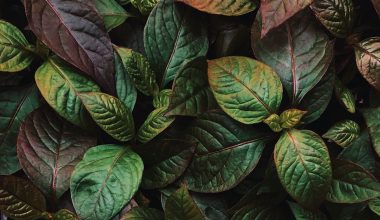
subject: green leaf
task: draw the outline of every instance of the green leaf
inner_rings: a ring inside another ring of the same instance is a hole
[[[371,108],[363,109],[362,112],[364,118],[366,122],[371,139],[373,146],[373,147],[379,157],[380,155],[380,107],[378,108]]]
[[[355,113],[356,111],[355,102],[355,98],[349,89],[345,87],[341,81],[337,78],[335,80],[335,94],[340,103],[347,111],[351,113]]]
[[[96,137],[90,135],[86,132],[78,128],[64,120],[57,115],[49,108],[43,107],[34,111],[28,115],[21,125],[17,141],[17,154],[22,168],[25,173],[42,192],[48,197],[54,201],[62,196],[69,188],[69,183],[71,174],[75,166],[82,158],[87,149],[96,145]]]
[[[201,211],[195,203],[185,186],[183,186],[177,190],[173,193],[170,196],[167,200],[165,206],[165,219],[168,220],[206,220],[206,219]]]
[[[130,111],[132,112],[136,103],[137,97],[137,93],[136,88],[133,81],[132,80],[123,63],[120,56],[115,49],[114,54],[115,70],[116,92],[117,96]]]
[[[174,3],[173,0],[161,0],[153,10],[150,15],[145,26],[144,37],[144,46],[149,61],[158,76],[160,87],[164,88],[168,83],[174,79],[184,60],[191,59],[206,55],[208,50],[208,44],[207,33],[199,14],[194,12],[194,10],[179,3]]]
[[[137,147],[136,152],[142,157],[144,164],[144,170],[143,177],[141,185],[144,189],[148,189],[163,188],[172,183],[182,175],[188,166],[192,158],[194,152],[195,146],[192,142],[181,140],[163,138],[145,145]]]
[[[173,92],[172,91],[171,89],[166,89],[161,91],[155,96],[154,97],[153,102],[153,106],[156,108],[161,108],[165,107],[167,108],[169,106],[170,102],[170,97],[171,97]]]
[[[22,220],[22,219],[29,220],[39,219],[44,211],[46,210],[46,202],[44,197],[42,193],[30,182],[21,178],[13,176],[0,176],[0,211],[4,213],[7,216],[11,218]]]
[[[1,20],[0,21],[0,71],[7,72],[15,72],[20,71],[26,68],[31,64],[34,58],[33,48],[28,42],[22,33],[18,28],[11,24],[5,21]]]
[[[205,112],[212,109],[216,109],[217,107],[215,99],[211,91],[208,83],[207,72],[207,63],[206,58],[202,57],[187,62],[179,69],[178,74],[173,85],[173,94],[171,97],[168,115],[174,115],[195,116]]]
[[[123,7],[118,4],[115,0],[95,0],[94,2],[97,9],[99,13],[102,17],[107,31],[111,31],[112,29],[117,27],[123,23],[124,23],[127,18],[132,16],[130,14],[125,11]]]
[[[271,114],[268,118],[264,119],[263,122],[268,125],[271,129],[271,130],[275,132],[279,132],[282,131],[283,128],[281,126],[281,120],[279,115],[275,114]]]
[[[192,7],[196,8],[198,10],[212,14],[216,14],[230,16],[237,16],[241,15],[246,14],[252,11],[256,8],[256,4],[253,1],[249,0],[179,0],[177,1],[182,2],[191,6]]]
[[[211,112],[202,115],[194,121],[187,131],[186,140],[197,142],[197,147],[191,163],[189,167],[186,171],[181,181],[187,184],[189,189],[192,191],[208,193],[213,193],[225,191],[234,187],[242,181],[245,177],[249,175],[256,166],[262,154],[268,135],[261,132],[258,129],[243,125],[235,121],[221,112]]]
[[[326,198],[329,201],[336,203],[357,203],[367,201],[374,198],[380,196],[380,184],[375,177],[363,168],[351,162],[341,160],[337,160],[333,165],[333,180],[328,194]]]
[[[130,49],[121,47],[115,47],[118,54],[119,54],[125,69],[133,81],[137,89],[144,94],[148,96],[154,96],[158,91],[158,86],[156,82],[155,74],[151,68],[149,63],[147,59],[143,55]]]
[[[302,118],[306,113],[306,111],[304,111],[297,109],[288,109],[281,113],[280,118],[280,123],[282,128],[288,128],[286,129],[292,128],[298,125],[300,122]]]
[[[175,118],[176,117],[170,116],[166,116],[167,108],[165,107],[161,107],[163,108],[156,109],[148,115],[147,119],[145,121],[138,131],[137,136],[138,140],[142,143],[147,143],[162,132],[167,128],[174,122]]]
[[[337,144],[342,147],[346,147],[350,145],[355,139],[359,137],[360,132],[360,128],[358,124],[355,122],[351,120],[345,120],[337,123],[332,126],[323,136],[324,138],[329,139],[333,141]]]
[[[132,115],[129,109],[126,108],[122,102],[118,99],[105,93],[95,92],[89,93],[83,93],[79,95],[84,105],[96,123],[107,133],[115,139],[124,142],[132,139],[135,133],[134,128],[134,123]]]
[[[79,96],[80,93],[89,92],[100,92],[100,87],[68,65],[58,57],[55,56],[50,58],[37,69],[35,76],[35,81],[42,95],[49,105],[61,116],[70,122],[81,127],[86,128],[89,121],[89,117]]]
[[[250,219],[259,220],[276,220],[287,219],[287,217],[282,209],[271,202],[264,198],[260,200],[258,199],[255,200],[239,209],[232,217],[231,220],[252,220]]]
[[[66,209],[62,209],[57,212],[53,214],[52,219],[55,220],[79,220],[79,219],[75,214],[70,211]]]
[[[330,158],[328,150],[322,139],[314,132],[307,130],[298,130],[292,129],[284,132],[276,144],[274,152],[274,157],[277,170],[281,183],[291,196],[299,203],[306,207],[317,207],[324,199],[328,191],[331,182],[332,174]]]
[[[312,3],[311,8],[318,19],[331,33],[337,37],[344,38],[348,36],[351,32],[352,27],[354,22],[354,8],[352,0],[319,0]]]
[[[9,175],[19,170],[20,168],[19,162],[17,157],[16,148],[17,134],[18,136],[19,129],[22,122],[26,116],[40,105],[39,101],[38,88],[34,85],[24,87],[14,87],[8,90],[2,89],[0,92],[0,119],[0,167],[0,175]]]
[[[133,208],[126,214],[120,219],[122,220],[164,220],[164,213],[161,211],[156,209],[143,207],[135,207],[137,208]]]
[[[149,15],[149,14],[152,10],[157,4],[160,1],[158,0],[130,0],[130,3],[135,7],[144,15]]]
[[[314,211],[306,209],[300,206],[296,203],[290,202],[288,202],[290,208],[296,220],[327,220],[327,218],[322,212],[318,211]]]
[[[379,216],[380,216],[380,197],[373,199],[368,203],[368,206],[370,209],[372,211]]]
[[[325,74],[329,66],[333,56],[333,43],[329,41],[328,37],[315,20],[310,14],[308,9],[299,13],[279,27],[267,34],[266,37],[261,39],[260,33],[261,23],[260,15],[258,14],[252,28],[252,44],[253,50],[257,59],[272,67],[278,74],[293,106],[297,106],[309,91],[315,87]],[[275,2],[283,2],[282,0]]]
[[[359,70],[362,75],[372,86],[378,90],[380,90],[380,70],[379,72],[380,66],[380,37],[373,37],[364,40],[358,44],[354,45],[357,66]]]
[[[81,219],[101,220],[110,219],[120,211],[129,201],[137,190],[142,178],[143,168],[143,163],[140,157],[129,148],[116,145],[100,145],[87,151],[82,161],[76,166],[71,178],[70,187],[73,204],[77,213]]]
[[[274,71],[268,66],[262,63],[252,59],[244,57],[225,57],[209,61],[208,70],[208,77],[211,89],[219,105],[229,116],[242,123],[249,124],[259,123],[273,113],[277,111],[281,103],[282,97],[282,87],[280,79]]]

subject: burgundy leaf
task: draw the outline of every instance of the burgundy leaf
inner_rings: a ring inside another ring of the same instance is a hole
[[[103,20],[96,10],[93,1],[83,0],[25,0],[24,3],[30,29],[35,33],[38,38],[42,41],[58,55],[65,60],[89,75],[109,93],[114,94],[115,86],[112,44],[104,26]]]
[[[37,186],[47,195],[54,199],[59,198],[69,187],[69,182],[71,174],[75,166],[82,158],[87,149],[96,144],[96,139],[73,125],[63,120],[55,113],[51,109],[46,108],[40,108],[31,113],[25,120],[21,126],[17,142],[17,152],[21,166],[26,174],[33,182]]]

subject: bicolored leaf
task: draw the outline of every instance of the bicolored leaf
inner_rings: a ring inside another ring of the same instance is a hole
[[[362,75],[372,86],[378,90],[380,90],[380,37],[372,37],[374,38],[369,38],[355,45],[354,44],[357,67]]]
[[[183,186],[170,195],[165,204],[165,219],[168,220],[206,220],[206,219],[201,211],[192,198],[187,189],[185,186]]]
[[[142,207],[135,207],[137,208],[132,208],[128,213],[123,216],[122,217],[120,220],[164,220],[164,213],[161,211],[157,209]]]
[[[30,46],[28,42],[23,34],[18,28],[11,24],[5,21],[0,20],[0,71],[5,72],[15,72],[20,71],[28,67],[32,62],[34,58],[33,49],[31,45]]]
[[[208,50],[208,42],[206,30],[200,19],[200,14],[194,12],[191,8],[179,3],[174,3],[173,0],[161,0],[153,10],[150,15],[145,26],[144,37],[144,45],[147,57],[158,77],[159,83],[161,88],[165,87],[168,83],[174,79],[184,60],[189,59],[193,59],[201,56],[205,56]]]
[[[282,128],[292,128],[299,124],[302,118],[306,113],[306,111],[304,111],[297,109],[288,109],[281,113],[280,118],[280,123]]]
[[[323,136],[325,138],[329,139],[333,141],[337,144],[342,147],[346,147],[350,145],[355,139],[359,137],[360,132],[360,128],[358,124],[355,122],[351,120],[345,120],[337,123],[332,126]]]
[[[344,86],[342,82],[338,79],[336,77],[335,82],[335,94],[340,103],[348,112],[352,113],[352,114],[356,112],[355,99],[355,98],[350,90]]]
[[[104,24],[107,30],[108,31],[113,30],[112,29],[117,27],[123,23],[124,23],[127,18],[132,16],[126,12],[125,9],[114,0],[94,0],[95,6],[99,13],[103,18]]]
[[[306,7],[312,3],[312,0],[261,0],[260,9],[262,23],[261,27],[258,31],[260,38],[264,38],[267,33],[273,29],[279,26],[293,16]]]
[[[197,144],[197,147],[191,163],[181,180],[192,191],[208,193],[213,193],[225,191],[232,188],[238,184],[248,175],[249,175],[256,166],[262,154],[268,135],[261,132],[257,129],[243,125],[235,121],[221,112],[210,112],[202,115],[194,121],[187,132],[186,140],[193,141]]]
[[[366,122],[371,139],[373,147],[379,157],[380,155],[380,107],[378,108],[373,108],[363,109],[362,112],[364,118]]]
[[[142,143],[147,143],[162,132],[167,128],[174,122],[175,118],[174,116],[166,116],[167,108],[168,107],[161,107],[163,108],[156,109],[148,115],[147,119],[145,121],[138,131],[137,136],[138,140]]]
[[[154,95],[153,102],[153,106],[156,108],[161,108],[165,107],[168,108],[170,104],[170,99],[173,93],[171,89],[163,89],[165,90],[161,90],[155,97]]]
[[[363,168],[351,162],[340,160],[336,160],[333,165],[333,180],[328,194],[326,198],[329,201],[336,203],[357,203],[366,201],[380,196],[380,184],[376,178],[371,174]]]
[[[30,182],[21,178],[13,176],[0,176],[0,211],[7,215],[8,217],[16,219],[20,219],[31,220],[40,219],[43,213],[46,209],[46,202],[44,197],[42,193]]]
[[[130,0],[130,3],[135,7],[144,15],[149,15],[149,14],[156,5],[157,3],[158,5],[159,0]]]
[[[195,116],[205,112],[209,110],[216,109],[217,105],[214,97],[211,91],[208,83],[207,72],[207,60],[203,57],[184,63],[182,67],[178,72],[178,74],[173,85],[173,95],[171,96],[169,108],[168,115],[176,115]]]
[[[35,79],[37,85],[42,95],[49,105],[61,116],[70,122],[78,126],[85,128],[89,121],[89,117],[78,94],[85,92],[100,92],[100,88],[93,82],[84,76],[80,75],[77,71],[55,56],[53,56],[40,66],[36,72]]]
[[[328,37],[320,27],[308,10],[298,14],[288,21],[268,34],[265,38],[260,39],[260,15],[257,16],[252,29],[252,46],[255,54],[258,59],[273,68],[278,74],[293,106],[297,106],[309,91],[315,87],[325,74],[329,66],[333,56],[333,43],[330,42]],[[283,0],[278,1],[283,3]]]
[[[98,14],[93,1],[75,0],[68,0],[64,1],[58,0],[25,0],[24,2],[27,18],[29,23],[29,27],[39,39],[51,49],[56,54],[89,75],[108,92],[113,93],[115,89],[114,68],[112,45],[103,23],[101,16]]]
[[[290,202],[288,202],[290,208],[296,220],[327,220],[327,218],[322,212],[318,211],[314,211],[306,209],[300,206],[296,203]]]
[[[134,128],[134,123],[131,111],[118,99],[105,93],[95,92],[90,93],[81,93],[80,96],[81,100],[93,119],[104,131],[117,140],[125,142],[133,138],[135,133]]]
[[[245,57],[226,57],[208,61],[208,78],[211,89],[220,107],[230,116],[236,120],[243,123],[248,124],[258,123],[277,111],[281,103],[282,97],[282,87],[280,79],[276,73],[268,66],[258,61]]]
[[[237,16],[242,15],[248,13],[252,11],[256,8],[256,5],[253,1],[249,0],[178,0],[176,1],[182,2],[195,8],[198,10],[212,14],[216,14],[230,16]]]
[[[110,219],[120,211],[129,201],[137,190],[142,178],[143,168],[143,163],[140,157],[129,148],[116,145],[100,145],[87,151],[82,161],[76,166],[71,178],[70,186],[71,192],[71,197],[76,211],[80,218],[84,220],[99,220]]]
[[[21,166],[25,173],[42,192],[48,197],[54,200],[58,199],[63,193],[69,189],[70,176],[75,166],[82,158],[87,149],[96,145],[96,137],[91,136],[84,131],[67,122],[59,117],[50,109],[43,107],[34,111],[26,118],[21,126],[17,141],[17,153]]]
[[[283,128],[281,126],[281,120],[279,115],[275,114],[271,114],[269,117],[263,120],[263,123],[267,124],[271,129],[271,130],[275,132],[279,132],[282,131]]]
[[[35,85],[31,85],[26,87],[14,87],[8,90],[4,90],[0,91],[0,119],[0,167],[0,175],[9,175],[16,172],[20,169],[19,161],[17,157],[16,146],[17,137],[21,123],[27,115],[35,109],[39,107],[40,104],[39,101],[38,89]]]
[[[292,197],[298,202],[304,206],[309,207],[317,207],[324,200],[329,188],[331,182],[332,174],[330,158],[328,150],[322,139],[315,133],[308,130],[298,130],[292,129],[284,132],[276,144],[274,152],[274,157],[277,171],[281,182],[283,186]]]

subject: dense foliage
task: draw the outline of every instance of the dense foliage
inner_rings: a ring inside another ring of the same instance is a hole
[[[101,220],[162,220],[251,220],[271,219],[321,220],[380,219],[380,213],[380,4],[378,0],[98,0],[0,0],[0,219]]]

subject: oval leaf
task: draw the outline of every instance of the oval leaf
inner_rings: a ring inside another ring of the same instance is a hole
[[[337,144],[342,147],[346,147],[350,145],[355,139],[359,137],[360,132],[360,128],[358,124],[355,122],[351,120],[344,120],[333,125],[323,136],[325,138],[329,139],[333,141]]]
[[[176,74],[184,60],[196,58],[200,56],[205,56],[208,50],[208,42],[206,30],[199,19],[199,15],[190,8],[178,3],[174,3],[173,0],[161,0],[153,10],[150,15],[145,26],[144,37],[144,45],[148,59],[156,73],[159,77],[161,89],[164,87],[175,78]]]
[[[283,133],[275,146],[274,157],[277,171],[281,182],[284,187],[293,198],[301,204],[307,207],[317,207],[324,199],[328,191],[332,176],[330,157],[326,145],[320,137],[312,131],[291,129]]]
[[[270,66],[279,74],[283,85],[293,105],[296,106],[313,87],[319,82],[326,72],[333,56],[333,46],[328,37],[318,25],[314,18],[310,15],[309,11],[303,11],[267,35],[264,39],[260,39],[260,19],[258,15],[252,29],[252,46],[255,54],[258,59]]]
[[[161,211],[156,209],[143,207],[137,207],[132,209],[119,220],[163,220],[164,218],[164,213]]]
[[[341,160],[336,160],[333,165],[333,180],[328,194],[327,195],[326,199],[331,202],[338,203],[357,203],[369,200],[380,196],[380,183],[370,173],[360,166],[350,162]]]
[[[363,109],[362,112],[364,118],[366,122],[371,139],[373,147],[379,157],[380,155],[380,108],[369,108],[367,109]]]
[[[0,21],[0,71],[7,72],[15,72],[23,70],[31,64],[34,58],[34,54],[32,53],[32,49],[28,42],[22,33],[18,28],[11,24],[5,21],[1,20]]]
[[[116,145],[100,145],[87,151],[82,161],[76,166],[71,178],[70,187],[73,204],[77,213],[81,219],[101,220],[110,219],[120,211],[129,201],[137,190],[142,178],[143,168],[143,163],[141,159],[138,155],[128,148]]]
[[[191,6],[192,7],[196,8],[198,10],[212,14],[217,14],[229,16],[237,16],[242,15],[248,13],[252,11],[256,8],[256,4],[253,1],[249,0],[178,0],[176,1],[182,2]]]
[[[249,124],[259,123],[271,114],[276,112],[281,104],[282,96],[282,87],[280,79],[274,71],[268,66],[262,63],[252,59],[244,57],[225,57],[209,61],[208,70],[208,77],[211,89],[219,105],[228,115],[242,123]]]
[[[127,13],[123,7],[118,4],[115,0],[94,0],[95,6],[99,13],[103,18],[104,24],[107,30],[108,31],[113,30],[112,29],[117,27],[123,23],[124,23],[127,18],[131,16]]]
[[[301,119],[306,113],[306,111],[304,111],[297,109],[288,109],[281,113],[280,118],[280,123],[282,128],[292,128],[299,124],[301,120]]]
[[[55,53],[62,58],[75,66],[95,79],[95,81],[110,93],[114,93],[115,88],[113,55],[111,42],[103,23],[102,19],[96,10],[93,1],[75,0],[68,0],[64,1],[58,0],[25,0],[24,3],[29,24],[29,28],[33,31],[35,35]]]
[[[104,131],[117,140],[122,141],[127,141],[133,138],[135,133],[134,128],[134,123],[133,119],[132,114],[123,104],[120,100],[114,97],[104,93],[96,92],[89,93],[83,93],[79,95],[84,105],[94,120]]]
[[[340,103],[347,111],[351,113],[356,113],[355,98],[350,90],[344,86],[342,82],[338,79],[335,79],[335,94]]]
[[[82,130],[65,121],[56,115],[52,110],[45,108],[40,108],[29,114],[21,126],[17,141],[17,154],[21,165],[25,173],[42,192],[50,198],[55,200],[61,196],[64,192],[68,190],[70,177],[75,166],[82,158],[87,149],[96,145],[96,138],[91,136]]]

